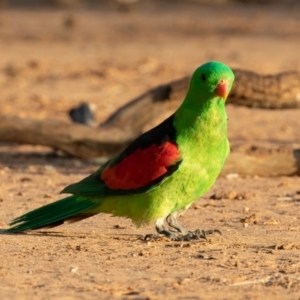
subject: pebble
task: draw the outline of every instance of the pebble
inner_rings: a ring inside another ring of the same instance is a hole
[[[230,173],[226,175],[226,179],[229,180],[235,179],[239,177],[239,174],[237,173]]]
[[[70,272],[75,273],[77,272],[78,268],[76,267],[71,267],[70,270]]]

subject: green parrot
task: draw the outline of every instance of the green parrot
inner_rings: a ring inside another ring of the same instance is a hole
[[[209,190],[218,176],[229,153],[229,144],[227,136],[227,116],[225,108],[225,101],[232,87],[234,75],[231,69],[223,63],[213,61],[204,64],[196,69],[192,76],[187,94],[183,102],[176,112],[156,127],[141,135],[119,154],[107,161],[95,172],[77,183],[68,186],[61,192],[73,195],[33,210],[13,220],[6,232],[19,232],[43,228],[50,228],[66,223],[76,222],[99,213],[106,213],[131,219],[134,224],[138,226],[155,223],[156,231],[172,240],[187,240],[205,238],[207,234],[211,234],[219,230],[202,230],[190,231],[178,223],[178,217],[184,213],[192,203]]]

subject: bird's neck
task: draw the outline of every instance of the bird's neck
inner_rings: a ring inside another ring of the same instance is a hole
[[[175,114],[174,125],[178,131],[185,130],[189,130],[190,127],[193,130],[199,130],[203,132],[206,128],[218,128],[222,130],[227,130],[227,116],[225,108],[225,101],[220,98],[215,98],[200,104],[200,101],[195,104],[184,101]]]

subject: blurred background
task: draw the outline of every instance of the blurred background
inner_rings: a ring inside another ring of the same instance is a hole
[[[30,118],[47,118],[69,120],[68,110],[82,102],[94,103],[97,107],[96,114],[97,122],[101,122],[120,106],[150,88],[191,74],[197,66],[209,60],[220,60],[235,68],[250,70],[263,74],[274,73],[290,70],[300,70],[300,1],[284,0],[244,1],[216,0],[210,1],[146,0],[2,0],[0,12],[0,66],[1,114],[11,114]]]

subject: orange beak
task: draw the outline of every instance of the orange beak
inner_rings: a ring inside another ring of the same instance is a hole
[[[225,101],[226,100],[229,92],[229,82],[226,80],[221,79],[215,90],[215,94],[218,96],[222,97]]]

